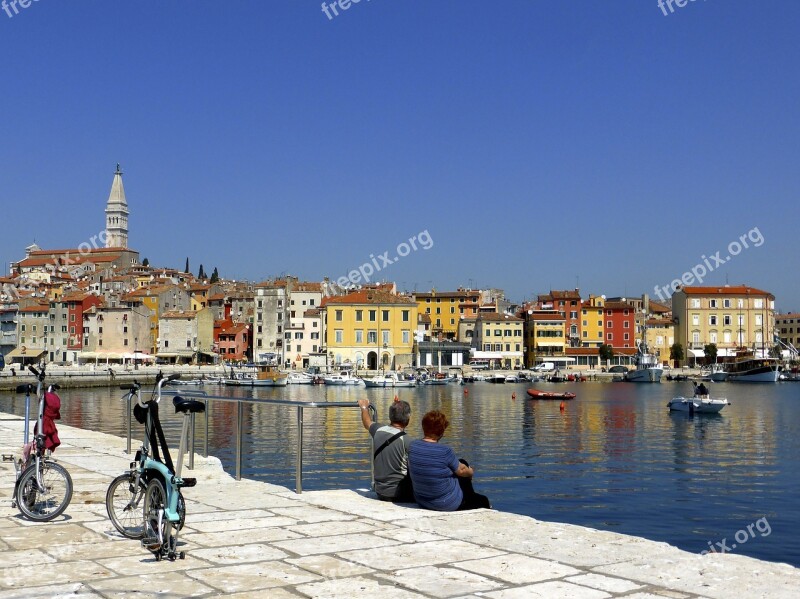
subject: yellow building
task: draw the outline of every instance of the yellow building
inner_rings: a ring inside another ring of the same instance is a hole
[[[605,305],[605,297],[590,295],[588,299],[581,304],[581,347],[598,347],[604,343],[604,324],[603,309]]]
[[[528,309],[525,314],[524,330],[525,348],[525,362],[527,367],[532,367],[552,356],[564,356],[566,339],[566,318],[557,310],[538,310]]]
[[[506,314],[492,313],[479,313],[474,330],[472,345],[476,350],[473,355],[476,360],[485,357],[499,367],[508,369],[515,368],[522,368],[524,364],[524,319]]]
[[[480,291],[462,289],[452,292],[445,292],[433,290],[428,293],[415,293],[414,297],[419,313],[429,315],[431,320],[430,337],[435,340],[454,340],[458,339],[459,322],[462,317],[473,317],[477,315],[477,309],[481,296]]]
[[[672,306],[675,342],[681,344],[684,350],[685,359],[690,362],[705,357],[703,349],[706,344],[716,344],[719,358],[733,357],[738,348],[750,349],[758,356],[766,356],[772,348],[775,330],[774,295],[769,292],[746,286],[727,286],[681,287],[672,295]]]
[[[333,365],[350,364],[357,367],[375,370],[380,368],[391,369],[411,364],[414,345],[414,331],[418,328],[417,304],[410,298],[383,291],[369,289],[357,291],[343,296],[323,298],[322,307],[325,311],[326,350]]]

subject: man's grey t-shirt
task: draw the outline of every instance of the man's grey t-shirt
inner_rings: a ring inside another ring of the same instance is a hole
[[[385,497],[395,497],[397,493],[397,486],[406,475],[408,468],[408,461],[407,450],[409,441],[406,434],[402,438],[396,439],[383,450],[374,461],[375,491]],[[382,426],[377,423],[373,423],[368,430],[374,441],[374,451],[381,447],[389,438],[402,432],[400,429],[386,425]]]

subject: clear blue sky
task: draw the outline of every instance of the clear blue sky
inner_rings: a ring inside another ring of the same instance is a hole
[[[257,280],[288,271],[306,279],[336,278],[426,229],[435,243],[430,250],[412,252],[380,273],[403,288],[503,287],[514,301],[551,289],[580,287],[584,294],[639,295],[674,279],[756,226],[764,238],[763,246],[746,250],[706,278],[706,283],[744,283],[775,292],[779,310],[800,310],[800,280],[797,276],[800,169],[799,3],[793,0],[712,0],[692,2],[665,17],[655,0],[571,1],[363,0],[329,21],[317,1],[276,0],[124,2],[39,0],[10,18],[0,11],[2,114],[0,118],[0,257],[7,265],[34,239],[45,248],[76,246],[104,228],[103,211],[116,162],[122,163],[131,215],[130,245],[155,264],[182,268],[188,254],[194,272],[201,263],[227,277]]]

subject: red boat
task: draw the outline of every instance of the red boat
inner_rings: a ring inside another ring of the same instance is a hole
[[[548,399],[559,400],[557,399],[566,400],[573,399],[576,397],[576,393],[564,392],[548,392],[540,391],[536,389],[528,389],[527,393],[531,398],[536,399]]]

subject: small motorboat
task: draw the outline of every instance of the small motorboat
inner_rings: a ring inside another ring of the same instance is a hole
[[[691,414],[700,413],[719,413],[725,406],[730,405],[726,398],[711,398],[707,395],[703,396],[685,397],[676,397],[669,401],[667,405],[670,411],[680,411],[687,412]]]
[[[531,388],[527,390],[527,394],[533,399],[566,400],[573,399],[577,396],[575,393],[567,392],[546,392]]]
[[[504,384],[507,382],[506,375],[496,373],[489,375],[486,379],[487,382],[498,384]]]

